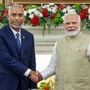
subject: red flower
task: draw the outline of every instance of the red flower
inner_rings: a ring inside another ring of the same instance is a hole
[[[49,86],[47,84],[44,88],[44,90],[50,90]]]
[[[39,19],[39,17],[35,15],[34,16],[30,21],[30,23],[31,23],[36,26],[40,24]]]
[[[88,13],[88,8],[84,8],[86,9],[82,9],[81,13],[82,12],[86,14]]]
[[[42,13],[44,17],[48,17],[49,13],[47,9],[46,8],[42,8]]]
[[[86,19],[88,17],[87,14],[81,12],[79,15],[81,18],[82,19]]]
[[[80,14],[79,14],[81,18],[82,19],[86,19],[88,16],[88,9],[86,7],[84,10],[83,8]]]
[[[2,20],[2,16],[0,14],[0,22]]]
[[[25,9],[23,10],[27,10],[27,5],[22,5],[22,7]]]
[[[51,17],[52,21],[54,19],[57,14],[58,13],[53,13]]]
[[[61,10],[65,8],[67,6],[63,5],[59,4],[61,5],[58,5],[58,9]]]
[[[1,12],[5,15],[9,14],[8,13],[8,10],[4,10]]]

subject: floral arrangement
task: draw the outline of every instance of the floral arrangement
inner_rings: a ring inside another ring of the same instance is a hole
[[[44,35],[44,31],[47,30],[48,30],[49,35],[50,33],[50,27],[54,26],[55,27],[59,26],[59,24],[62,24],[63,20],[62,18],[65,13],[71,12],[78,13],[76,14],[80,15],[83,25],[84,28],[90,28],[90,9],[89,5],[81,4],[75,4],[71,5],[65,4],[59,4],[57,5],[53,3],[48,3],[50,4],[41,4],[41,6],[31,5],[22,5],[25,11],[26,21],[26,23],[31,24],[33,26],[42,26],[43,28],[43,37]]]
[[[51,27],[56,27],[63,23],[63,19],[62,18],[65,13],[71,12],[78,13],[76,14],[80,15],[83,25],[83,28],[87,28],[90,29],[90,5],[88,4],[89,5],[83,4],[71,4],[73,5],[65,4],[58,4],[51,3],[47,4],[42,4],[38,6],[38,5],[27,4],[23,4],[21,5],[24,9],[24,14],[26,18],[24,23],[26,26],[26,24],[34,26],[39,26],[43,27],[42,31],[43,37],[46,30],[48,30],[49,35],[51,31]],[[3,4],[0,4],[0,24],[3,25],[7,24],[8,23],[7,16],[7,12],[8,12]]]
[[[25,11],[26,21],[25,23],[29,22],[28,23],[33,25],[31,26],[42,26],[43,28],[43,35],[44,37],[44,32],[47,28],[48,30],[49,35],[50,33],[50,28],[53,24],[55,27],[61,22],[62,22],[61,16],[59,12],[57,11],[58,9],[57,5],[56,5],[53,3],[48,3],[50,4],[45,5],[47,4],[43,5],[45,4],[41,4],[41,7],[38,7],[34,5],[29,5],[28,4],[27,9],[25,5],[21,5],[23,6]]]
[[[8,12],[5,6],[5,5],[0,3],[0,26],[6,25],[8,23],[7,16]]]
[[[54,90],[55,88],[55,76],[51,76],[53,77],[50,77],[46,80],[44,80],[38,83],[38,90]]]
[[[83,26],[81,27],[88,28],[89,30],[90,26],[90,7],[87,5],[83,4],[79,5],[81,4],[75,4],[73,5],[71,6],[73,7],[69,6],[70,11],[71,10],[73,11],[71,12],[76,12],[81,18],[81,19]]]

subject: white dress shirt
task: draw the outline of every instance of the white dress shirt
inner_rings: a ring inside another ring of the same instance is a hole
[[[43,79],[46,79],[51,76],[55,74],[56,63],[57,61],[56,48],[57,43],[56,41],[53,51],[50,62],[49,63],[49,64],[41,73],[43,77]],[[90,42],[87,48],[87,56],[89,59],[90,61]]]

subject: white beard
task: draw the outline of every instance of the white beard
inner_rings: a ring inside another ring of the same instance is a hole
[[[21,28],[21,26],[16,26],[11,24],[12,27],[18,29],[16,28]]]
[[[10,26],[16,29],[21,28],[21,25],[16,26],[16,25],[11,24],[10,20],[9,22]]]
[[[69,36],[75,36],[79,33],[80,29],[80,26],[77,30],[73,31],[69,31],[65,30],[66,34]]]

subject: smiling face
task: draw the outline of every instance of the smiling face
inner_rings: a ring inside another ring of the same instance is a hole
[[[9,9],[8,18],[9,22],[12,28],[13,27],[15,29],[19,29],[24,21],[24,11],[22,7],[20,6],[13,6]]]
[[[79,19],[78,15],[74,14],[70,14],[66,16],[65,19],[64,24],[65,30],[67,35],[72,36],[78,35],[76,34],[80,31],[81,23]]]

